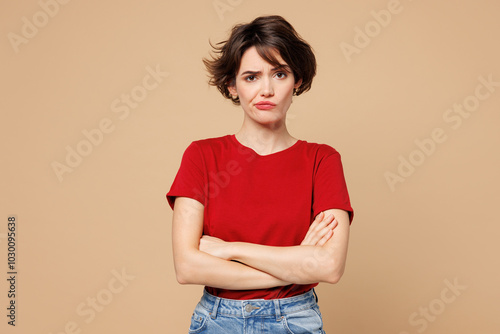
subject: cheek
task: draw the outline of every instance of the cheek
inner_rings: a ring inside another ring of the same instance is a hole
[[[239,98],[240,96],[240,101],[250,101],[257,95],[258,91],[259,90],[254,87],[247,87],[240,89],[238,92]]]
[[[293,98],[293,85],[290,89],[287,87],[288,88],[284,90],[282,96],[282,100],[287,102],[291,102]]]

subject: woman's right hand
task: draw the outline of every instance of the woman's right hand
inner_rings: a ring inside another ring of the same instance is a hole
[[[300,245],[322,246],[333,236],[334,230],[338,223],[333,214],[329,214],[326,218],[324,212],[322,212],[317,215],[315,219],[309,228],[306,235]]]

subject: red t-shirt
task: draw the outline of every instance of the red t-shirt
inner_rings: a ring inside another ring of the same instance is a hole
[[[342,209],[349,212],[351,222],[353,215],[339,153],[329,145],[310,143],[300,140],[287,149],[269,155],[261,156],[251,149],[239,143],[234,135],[195,141],[186,149],[178,173],[166,198],[173,209],[175,197],[190,197],[204,204],[203,233],[227,241],[238,241],[273,246],[291,246],[300,244],[315,216],[319,213],[328,209]],[[303,285],[294,284],[267,289],[251,290],[230,290],[206,287],[208,292],[219,297],[233,299],[270,299],[290,297],[307,291],[318,284]]]

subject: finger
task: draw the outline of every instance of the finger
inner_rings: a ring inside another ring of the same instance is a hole
[[[334,214],[332,213],[330,214],[326,217],[324,219],[325,221],[329,221],[330,222],[334,220],[335,218]]]
[[[309,228],[309,231],[312,227],[313,229],[320,223],[321,223],[324,218],[324,212],[321,212],[316,216],[314,220],[311,224]]]
[[[334,229],[338,226],[338,222],[335,218],[328,226],[327,232],[325,234],[322,238],[318,243],[318,245],[322,246],[323,245],[334,235]]]
[[[331,233],[336,226],[336,221],[332,221],[327,223],[327,221],[323,221],[321,225],[318,225],[318,227],[314,229],[310,230],[302,242],[301,245],[317,245],[322,239],[326,236],[326,238],[327,239],[322,242],[326,242],[331,236],[332,235],[325,236],[330,233]]]
[[[317,231],[322,229],[326,226],[332,221],[334,217],[332,213],[328,216],[326,218],[323,212],[321,214],[317,216],[317,218],[309,228],[310,231]]]
[[[324,217],[324,212],[320,212],[315,218],[314,220],[310,225],[305,237],[304,238],[303,242],[310,237],[310,236],[316,229],[319,223],[321,223]]]
[[[329,228],[329,227],[332,223],[334,219],[333,215],[330,215],[324,219],[320,222],[314,227],[311,230],[312,233],[318,233],[322,234],[324,233],[324,229]]]
[[[316,245],[325,235],[327,233],[336,226],[335,216],[332,214],[327,215],[326,217],[324,212],[320,212],[315,219],[311,224],[306,234],[306,235],[300,245]]]
[[[316,220],[317,220],[321,221],[324,217],[324,212],[320,212],[316,217],[315,221]]]
[[[317,244],[318,246],[322,246],[332,237],[334,233],[333,230],[329,230],[321,239]]]
[[[317,236],[318,235],[322,237],[327,233],[334,230],[338,225],[338,221],[334,220],[333,221],[329,223],[324,228],[323,226],[322,230],[317,232]]]
[[[331,222],[330,223],[320,230],[316,232],[316,237],[317,235],[318,240],[323,238],[331,233],[333,233],[334,228],[337,226],[337,221],[335,220]],[[330,235],[328,238],[329,238],[332,236]]]
[[[338,226],[338,222],[335,218],[331,223],[332,226],[330,227],[333,229],[337,227]]]

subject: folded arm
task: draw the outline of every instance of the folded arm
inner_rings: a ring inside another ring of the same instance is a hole
[[[334,233],[327,235],[321,240],[325,242],[314,243],[303,242],[300,246],[282,247],[265,246],[257,244],[238,242],[225,242],[219,239],[205,236],[201,239],[200,249],[213,255],[228,260],[235,260],[267,273],[279,279],[299,284],[305,284],[321,282],[337,283],[341,277],[344,271],[347,253],[349,234],[349,217],[346,211],[338,209],[331,209],[324,212],[322,221],[327,223],[335,219]]]
[[[172,226],[174,265],[178,282],[182,284],[194,284],[205,285],[217,288],[237,290],[252,289],[260,289],[288,285],[292,282],[283,280],[261,270],[237,262],[225,260],[198,250],[203,229],[203,205],[196,200],[184,197],[178,197],[175,201]]]

